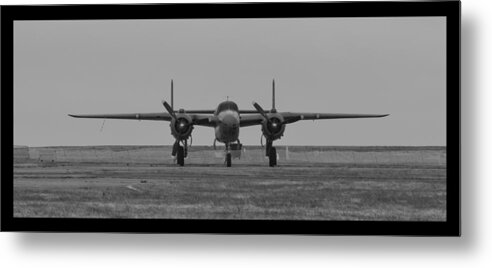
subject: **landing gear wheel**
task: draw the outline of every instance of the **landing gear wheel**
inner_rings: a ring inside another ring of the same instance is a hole
[[[184,166],[184,150],[183,146],[179,146],[177,150],[177,164],[181,166]]]
[[[226,156],[226,165],[227,167],[231,167],[232,158],[231,153],[227,153]]]
[[[271,147],[269,151],[269,166],[272,167],[276,166],[277,164],[277,156],[276,149],[275,147]]]
[[[180,145],[179,146],[179,142],[176,141],[173,145],[172,154],[171,154],[173,157],[177,155],[177,152]]]

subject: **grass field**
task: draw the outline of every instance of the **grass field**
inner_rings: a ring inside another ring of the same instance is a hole
[[[444,221],[446,217],[446,167],[442,159],[420,163],[380,161],[380,156],[376,161],[360,163],[332,162],[322,161],[297,163],[293,161],[280,162],[280,167],[271,168],[262,163],[257,164],[246,161],[236,161],[231,168],[223,167],[222,163],[192,163],[188,166],[178,167],[169,162],[164,164],[134,162],[118,163],[112,161],[66,161],[42,162],[34,160],[16,161],[14,165],[14,217],[160,218],[225,219],[291,219],[336,220]],[[443,156],[443,148],[435,148],[425,151],[439,151],[435,154]],[[367,153],[368,149],[364,150],[358,149],[361,153]],[[416,159],[422,159],[421,153]],[[415,149],[414,153],[423,151]]]

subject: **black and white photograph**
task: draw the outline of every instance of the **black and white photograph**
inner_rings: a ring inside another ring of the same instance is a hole
[[[344,222],[385,222],[442,223],[448,220],[447,96],[451,93],[448,86],[447,21],[445,16],[315,16],[307,17],[92,19],[14,20],[13,25],[13,218],[28,219],[131,219]]]

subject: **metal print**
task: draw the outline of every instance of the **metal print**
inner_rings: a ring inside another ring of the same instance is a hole
[[[453,2],[409,3],[418,6],[428,4],[431,15],[418,14],[401,16],[361,15],[342,4],[318,3],[323,9],[338,8],[340,12],[317,17],[313,4],[296,4],[303,8],[298,15],[223,12],[238,11],[237,7],[264,10],[263,4],[231,4],[200,17],[173,17],[185,8],[214,7],[210,5],[142,5],[141,10],[156,8],[164,11],[162,17],[129,15],[125,6],[60,6],[67,9],[120,10],[113,16],[60,18],[49,13],[42,19],[12,21],[13,65],[1,64],[13,69],[13,144],[1,143],[12,148],[12,175],[5,177],[2,169],[2,192],[5,180],[12,180],[12,208],[1,213],[11,212],[9,230],[45,230],[46,224],[55,223],[49,230],[60,231],[218,232],[277,233],[276,227],[311,227],[315,230],[291,229],[284,233],[357,234],[388,234],[381,230],[389,226],[393,234],[458,235],[455,190],[459,182],[457,173],[450,178],[449,96],[458,94],[449,83],[450,65],[450,48],[450,20],[443,11],[459,12],[459,3]],[[77,228],[57,227],[73,221]],[[42,10],[56,12],[56,7],[36,7]],[[344,225],[354,229],[322,229]],[[398,11],[403,3],[387,4]],[[111,223],[122,225],[111,229]]]

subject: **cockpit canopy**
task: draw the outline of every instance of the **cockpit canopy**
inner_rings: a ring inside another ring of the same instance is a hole
[[[217,114],[225,110],[229,110],[238,111],[238,107],[237,104],[231,101],[225,101],[221,103],[220,103],[216,111]]]

